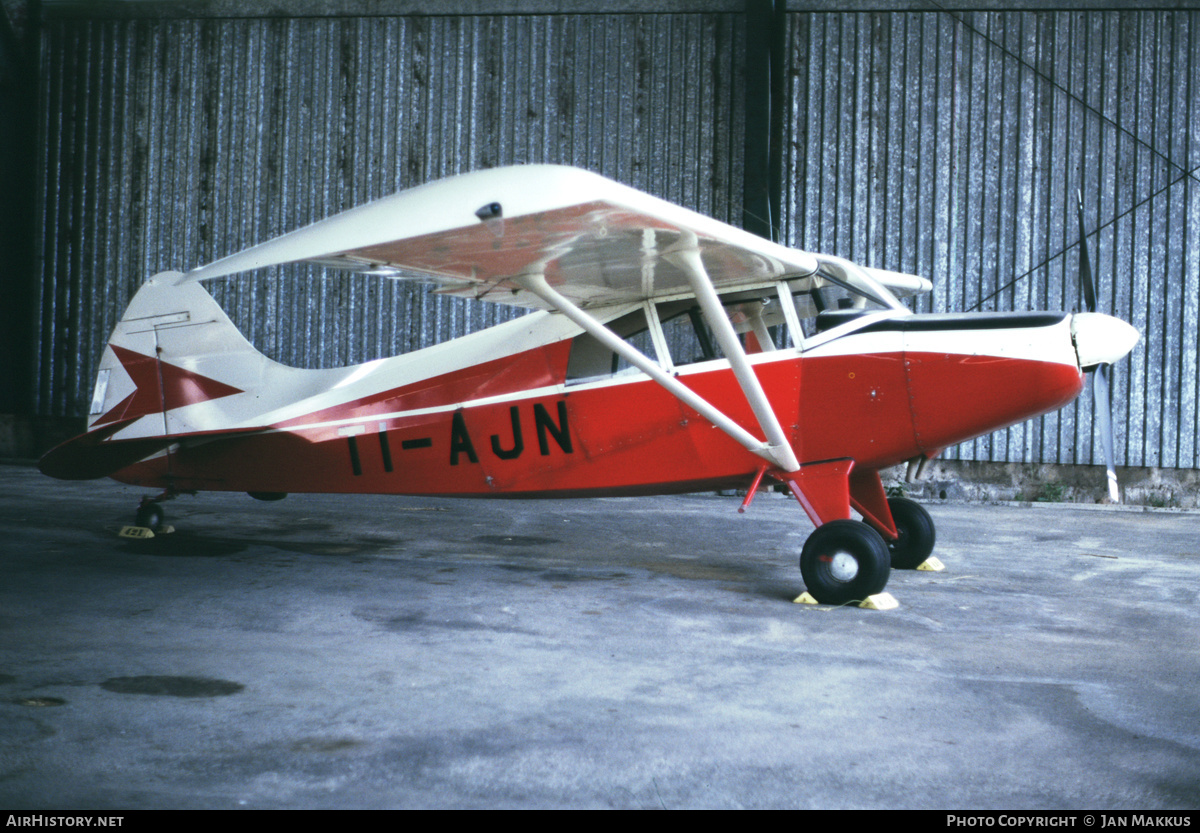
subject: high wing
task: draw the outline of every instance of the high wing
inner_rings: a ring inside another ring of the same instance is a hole
[[[682,248],[698,248],[708,278],[717,292],[752,284],[817,275],[826,258],[783,246],[583,170],[555,165],[531,165],[479,171],[430,183],[361,206],[184,274],[178,281],[204,280],[300,260],[387,277],[423,278],[438,284],[441,293],[544,309],[549,304],[516,279],[537,274],[566,299],[584,308],[666,298],[691,292],[688,276],[672,254]],[[855,278],[866,274],[899,295],[929,290],[929,282],[920,277],[856,267]]]

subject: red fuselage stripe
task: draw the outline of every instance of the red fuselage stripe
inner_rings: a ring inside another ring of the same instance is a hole
[[[639,376],[623,383],[543,391],[478,405],[454,403],[479,376],[472,367],[447,376],[445,389],[434,380],[290,422],[284,430],[182,448],[173,454],[171,481],[175,489],[420,494],[479,496],[645,494],[749,483],[762,461],[709,424],[652,381]],[[902,353],[787,358],[758,364],[755,369],[801,462],[846,457],[865,469],[883,468],[1064,406],[1080,393],[1083,376],[1077,368],[1060,363],[955,354]],[[729,368],[717,368],[682,376],[681,380],[757,436],[760,432]],[[519,367],[488,393],[540,387],[554,374],[560,383],[565,356],[560,343],[525,354],[508,366]],[[165,486],[166,464],[158,458],[125,469],[117,479],[146,486]],[[349,435],[338,427],[361,416],[364,430]],[[405,414],[418,390],[421,414]],[[334,418],[339,425],[313,423]]]

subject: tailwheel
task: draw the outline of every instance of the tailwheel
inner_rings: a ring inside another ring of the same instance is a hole
[[[138,507],[135,520],[136,526],[147,528],[154,532],[158,532],[162,529],[165,519],[165,513],[161,505],[155,501],[147,500]]]
[[[887,500],[899,536],[897,540],[888,543],[892,567],[896,569],[915,569],[931,555],[935,544],[936,536],[933,520],[923,506],[909,499],[897,497]]]
[[[887,545],[879,533],[862,522],[851,520],[834,520],[819,527],[810,535],[803,548],[800,558],[801,573],[809,593],[820,603],[836,605],[862,600],[883,590],[889,577],[891,556]]]

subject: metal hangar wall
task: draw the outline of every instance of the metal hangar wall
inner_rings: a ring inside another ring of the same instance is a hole
[[[15,392],[16,408],[41,419],[83,415],[104,340],[137,284],[160,269],[186,269],[398,189],[481,167],[539,161],[578,165],[789,244],[932,278],[935,291],[918,302],[922,311],[1077,307],[1075,193],[1082,191],[1101,291],[1109,310],[1139,326],[1144,341],[1116,373],[1118,454],[1125,465],[1200,469],[1197,402],[1200,280],[1200,11],[1117,3],[989,3],[985,13],[966,3],[822,3],[762,0],[448,1],[432,16],[406,0],[290,4],[285,18],[268,2],[43,2],[41,8],[36,171],[27,384]],[[419,287],[359,278],[326,280],[320,270],[288,267],[250,281],[213,285],[214,294],[251,340],[271,357],[298,366],[331,366],[403,352],[497,322],[507,311],[426,295]],[[949,450],[948,458],[1025,463],[1100,464],[1086,395],[1069,409]]]

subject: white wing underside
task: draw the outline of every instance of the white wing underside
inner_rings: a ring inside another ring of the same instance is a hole
[[[544,275],[549,286],[583,308],[666,298],[691,292],[687,274],[669,257],[674,249],[698,247],[709,278],[717,292],[817,273],[822,257],[780,245],[583,170],[551,165],[532,165],[480,171],[434,182],[372,202],[186,273],[178,282],[216,278],[299,260],[390,277],[426,279],[436,284],[441,293],[541,309],[548,305],[516,280],[528,275]],[[868,269],[871,276],[900,296],[928,290],[928,281],[919,277]]]

